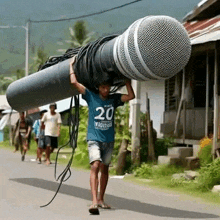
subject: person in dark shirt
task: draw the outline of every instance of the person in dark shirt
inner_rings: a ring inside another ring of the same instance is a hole
[[[13,139],[12,143],[14,144],[15,148],[15,153],[20,147],[21,155],[22,155],[21,160],[24,161],[26,153],[29,150],[30,146],[31,132],[32,128],[32,124],[31,120],[26,117],[25,116],[25,112],[21,112],[19,113],[20,117],[16,123],[15,128],[13,134]]]

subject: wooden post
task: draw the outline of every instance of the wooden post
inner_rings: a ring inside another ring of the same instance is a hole
[[[146,120],[148,132],[148,161],[155,161],[155,156],[154,147],[153,136],[152,129],[153,131],[152,123],[150,117],[150,107],[149,103],[148,94],[146,94]]]
[[[140,107],[141,103],[140,99],[141,83],[140,81],[134,80],[133,81],[132,80],[133,84],[132,83],[135,93],[136,97],[135,99],[131,101],[133,113],[132,122],[132,150],[131,155],[133,164],[139,165],[140,163]]]
[[[218,125],[218,55],[217,46],[216,44],[215,51],[215,60],[214,77],[214,92],[213,96],[214,100],[214,113],[213,130],[213,146],[212,151],[213,159],[215,156],[215,151],[217,147],[217,141]]]
[[[205,136],[208,137],[208,118],[209,102],[209,60],[208,53],[207,51],[206,58],[206,104],[205,119]]]

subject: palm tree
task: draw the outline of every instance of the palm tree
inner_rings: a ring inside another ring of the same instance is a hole
[[[41,66],[45,63],[48,58],[48,56],[46,52],[44,51],[43,47],[39,47],[37,51],[37,54],[32,58],[34,61],[32,65],[30,66],[31,72],[37,72],[40,66]]]
[[[70,45],[70,47],[75,48],[84,46],[91,41],[94,40],[94,32],[89,32],[85,23],[85,21],[76,21],[73,27],[69,27],[70,35],[70,40],[65,40],[66,43]],[[59,49],[58,52],[64,52],[67,50],[65,49]],[[63,43],[62,42],[58,42],[59,45],[63,45]]]
[[[17,69],[16,72],[16,79],[19,79],[25,76],[25,72],[24,69]]]

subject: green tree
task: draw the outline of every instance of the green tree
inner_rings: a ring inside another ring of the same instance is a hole
[[[48,56],[46,52],[45,52],[43,47],[39,47],[35,56],[32,58],[34,62],[33,63],[30,67],[31,72],[37,72],[40,66],[44,64],[48,58]]]
[[[25,72],[24,69],[17,69],[16,72],[16,79],[19,79],[25,76]]]
[[[126,168],[128,148],[129,144],[131,141],[131,133],[129,127],[129,104],[125,102],[124,106],[121,107],[116,109],[115,120],[116,140],[116,150],[118,154],[117,156],[116,173],[116,174],[120,175],[124,174],[124,172]]]
[[[93,40],[94,40],[94,32],[89,32],[86,24],[85,21],[81,20],[79,20],[74,23],[73,27],[69,27],[70,40],[65,40],[65,44],[66,42],[71,48],[75,48],[85,46],[85,45]],[[65,49],[60,49],[57,51],[61,52],[65,52],[67,50]],[[62,42],[58,42],[59,45],[63,45],[63,43]]]
[[[16,80],[16,76],[4,77],[6,76],[0,76],[0,94],[5,94],[6,91],[8,87],[12,82]]]

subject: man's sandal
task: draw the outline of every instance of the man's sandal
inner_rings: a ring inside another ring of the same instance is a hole
[[[90,206],[89,211],[91,214],[95,215],[99,215],[99,211],[98,206],[97,204],[94,204]]]
[[[105,203],[101,203],[103,204],[98,204],[98,208],[99,207],[103,209],[111,209],[111,206],[110,206]]]

